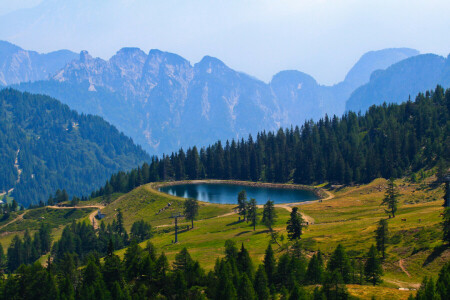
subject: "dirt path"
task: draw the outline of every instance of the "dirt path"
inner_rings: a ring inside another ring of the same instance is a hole
[[[391,279],[384,279],[383,278],[384,282],[391,283],[395,285],[399,288],[416,289],[416,290],[419,289],[421,284],[419,283],[413,283],[407,282]]]
[[[299,204],[300,203],[291,203],[289,204],[275,204],[275,207],[282,208],[283,208],[291,212],[293,207]],[[309,225],[314,224],[315,221],[313,217],[307,215],[302,212],[301,213],[301,214],[303,218]]]
[[[25,212],[23,213],[22,214],[18,216],[14,219],[7,223],[1,226],[0,225],[0,230],[2,229],[10,224],[23,219],[23,216],[27,213]]]
[[[106,206],[100,205],[89,205],[85,206],[70,207],[60,206],[46,206],[53,209],[74,209],[89,208],[93,208],[102,209]],[[95,218],[96,214],[97,216],[97,211],[93,211],[93,212],[89,214],[89,219],[94,228],[94,229],[98,229],[98,223]]]
[[[411,277],[409,273],[404,266],[403,263],[403,261],[405,260],[401,259],[399,261],[399,266],[404,273],[409,277]]]

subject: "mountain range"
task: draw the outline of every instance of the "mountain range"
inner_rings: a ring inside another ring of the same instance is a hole
[[[317,120],[325,115],[342,114],[345,110],[345,103],[355,89],[369,82],[373,71],[387,68],[393,64],[419,54],[416,50],[405,48],[386,49],[367,53],[360,58],[341,83],[331,86],[322,86],[315,79],[307,74],[294,70],[282,71],[275,75],[268,84],[244,73],[233,70],[217,58],[206,56],[199,62],[194,65],[179,55],[158,50],[150,50],[148,54],[137,48],[123,48],[108,60],[91,57],[87,51],[82,51],[76,59],[72,59],[48,79],[20,83],[13,86],[19,90],[47,94],[60,100],[79,112],[100,115],[138,143],[151,154],[169,153],[180,147],[188,147],[194,145],[206,145],[220,139],[239,139],[263,130],[274,130],[281,126],[300,125],[306,120],[311,119]]]
[[[68,50],[61,50],[52,52],[45,54],[41,54],[34,51],[25,50],[17,46],[5,41],[0,41],[0,85],[9,85],[22,82],[34,81],[47,79],[53,75],[71,61],[77,58],[77,54]]]

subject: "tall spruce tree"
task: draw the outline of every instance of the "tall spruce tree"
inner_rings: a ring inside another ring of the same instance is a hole
[[[300,239],[302,234],[303,225],[304,221],[302,215],[298,212],[298,208],[297,207],[293,207],[291,212],[290,214],[290,218],[287,223],[287,228],[288,236],[289,240],[293,240]]]
[[[368,282],[372,283],[374,286],[382,282],[381,277],[383,273],[383,268],[382,270],[381,262],[378,256],[377,251],[374,245],[372,245],[368,253],[364,268],[365,278]]]
[[[277,216],[274,205],[274,202],[270,200],[268,200],[264,206],[263,211],[263,216],[262,221],[265,226],[268,227],[271,232],[273,231],[273,228],[272,228],[276,220]]]
[[[382,202],[382,205],[386,205],[387,206],[386,213],[394,218],[396,213],[398,209],[398,199],[400,195],[398,191],[397,187],[394,181],[394,178],[390,178],[388,181],[388,186],[386,191],[385,196]]]
[[[375,232],[375,234],[377,250],[381,252],[382,254],[382,258],[385,259],[386,245],[388,243],[389,237],[388,223],[386,219],[380,219],[378,226]]]
[[[194,227],[194,219],[197,217],[198,213],[199,206],[198,201],[197,199],[189,198],[184,201],[184,214],[186,219],[191,221],[192,230]]]
[[[270,287],[273,283],[274,285],[276,270],[276,259],[271,245],[270,242],[265,252],[265,254],[263,262],[264,267],[268,280],[269,285]]]
[[[246,217],[247,217],[248,220],[248,213],[247,209],[248,209],[247,195],[245,190],[241,190],[243,191],[239,192],[237,200],[238,206],[238,214],[242,217],[242,221],[245,221]]]
[[[253,229],[255,232],[258,219],[257,214],[257,204],[255,199],[253,198],[251,198],[248,208],[248,218],[251,222],[252,227],[253,225]]]
[[[335,250],[332,254],[328,262],[327,269],[330,272],[338,272],[341,277],[345,283],[350,283],[351,266],[350,261],[346,252],[344,248],[341,244],[338,244],[337,248]]]
[[[263,265],[259,265],[258,269],[255,275],[255,279],[254,284],[255,291],[259,300],[268,300],[269,298],[269,291],[267,277],[265,273]]]
[[[442,225],[443,227],[443,240],[448,243],[450,243],[450,208],[445,208],[444,212]]]

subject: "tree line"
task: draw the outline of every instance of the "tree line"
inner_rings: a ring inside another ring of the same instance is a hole
[[[251,300],[288,299],[299,300],[308,299],[357,299],[349,294],[345,284],[379,283],[378,278],[373,276],[373,253],[377,252],[373,246],[369,251],[365,261],[350,258],[342,245],[339,245],[327,260],[319,250],[308,260],[301,250],[300,244],[294,244],[289,250],[277,257],[270,243],[265,252],[263,262],[257,266],[251,259],[248,251],[243,244],[238,247],[231,239],[225,242],[224,257],[216,260],[214,268],[207,272],[191,256],[185,247],[175,257],[171,265],[163,251],[158,254],[154,245],[149,241],[144,249],[134,240],[126,250],[123,259],[113,253],[114,249],[112,241],[109,242],[106,254],[102,262],[97,253],[91,252],[86,258],[84,268],[76,252],[66,252],[57,260],[49,260],[46,267],[37,262],[33,264],[20,266],[14,274],[0,280],[0,298],[5,299],[183,299],[234,299]],[[441,269],[437,280],[426,277],[415,299],[450,299],[450,262]],[[315,289],[306,289],[305,285],[316,285]]]
[[[97,231],[92,225],[85,222],[74,222],[64,228],[60,239],[52,244],[51,229],[48,224],[42,223],[40,229],[31,237],[29,231],[25,230],[24,237],[14,236],[7,250],[6,257],[0,244],[0,270],[4,269],[9,273],[13,273],[21,264],[31,264],[43,255],[50,254],[49,258],[54,262],[62,261],[68,252],[84,263],[89,254],[95,253],[100,256],[105,256],[109,248],[120,249],[127,247],[133,241],[140,242],[150,239],[152,235],[152,228],[150,224],[142,220],[139,220],[133,223],[129,234],[123,225],[123,217],[121,211],[119,210],[116,217],[111,223],[107,225],[102,221]]]
[[[99,190],[92,192],[91,197],[110,195],[115,192],[125,193],[138,186],[149,182],[190,179],[228,179],[273,182],[317,183],[326,181],[339,184],[364,183],[379,177],[396,178],[411,174],[425,167],[431,168],[438,165],[440,170],[445,170],[450,160],[450,152],[445,150],[450,148],[450,90],[437,86],[435,90],[418,94],[415,100],[400,104],[373,106],[363,115],[349,112],[340,117],[325,117],[316,122],[309,121],[300,127],[280,129],[276,132],[259,132],[254,140],[251,135],[246,139],[219,142],[199,150],[196,146],[167,155],[152,158],[150,162],[128,172],[117,172]]]

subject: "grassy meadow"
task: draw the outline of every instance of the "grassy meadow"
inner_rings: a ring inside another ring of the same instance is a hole
[[[156,190],[152,183],[137,188],[126,194],[112,194],[108,205],[102,197],[80,203],[78,208],[59,209],[41,208],[26,211],[22,219],[0,228],[0,242],[6,250],[14,234],[22,235],[25,228],[33,231],[39,228],[40,222],[51,222],[53,229],[52,234],[55,241],[60,237],[63,226],[69,224],[74,220],[89,220],[88,216],[97,209],[82,206],[97,205],[106,205],[102,212],[107,216],[102,220],[108,224],[114,220],[119,209],[123,212],[125,226],[128,231],[134,222],[143,219],[153,226],[154,235],[151,241],[159,251],[164,251],[170,262],[183,247],[187,248],[192,256],[207,270],[213,268],[217,258],[224,255],[224,241],[231,238],[239,245],[244,243],[256,265],[261,262],[271,237],[266,227],[259,223],[254,231],[251,225],[238,220],[238,215],[234,212],[235,205],[221,205],[200,202],[198,219],[194,222],[194,229],[187,230],[188,221],[183,218],[179,220],[179,243],[173,245],[174,235],[174,221],[171,214],[183,211],[183,199],[165,194]],[[391,299],[405,299],[413,292],[400,290],[399,288],[417,289],[424,276],[431,275],[436,276],[443,263],[450,260],[450,248],[442,242],[441,216],[443,200],[443,189],[433,184],[430,178],[429,182],[414,184],[405,180],[396,180],[401,195],[399,208],[396,217],[388,220],[390,236],[386,259],[383,266],[385,272],[383,285],[377,287],[353,285],[347,286],[350,292],[366,300],[375,295]],[[375,243],[374,234],[378,221],[382,218],[387,218],[385,207],[380,205],[387,185],[385,179],[378,179],[368,184],[348,187],[333,188],[324,185],[334,196],[329,200],[309,202],[298,206],[301,212],[314,222],[304,230],[302,241],[306,256],[310,256],[316,251],[321,250],[327,259],[339,243],[343,245],[352,257],[358,259],[363,258],[371,245]],[[273,244],[277,256],[281,255],[288,246],[286,223],[289,217],[290,207],[285,205],[276,205],[277,219],[274,229],[278,233],[280,246]],[[13,219],[24,212],[15,212],[8,220]],[[120,256],[124,257],[125,249],[115,251]],[[263,209],[259,208],[259,220]],[[146,241],[141,244],[145,248]]]

